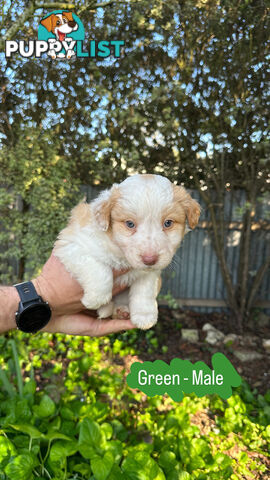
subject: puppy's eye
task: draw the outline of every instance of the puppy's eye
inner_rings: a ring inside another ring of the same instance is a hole
[[[59,20],[56,22],[56,25],[60,25],[61,24]]]
[[[64,23],[68,23],[68,20],[64,18],[63,21]]]
[[[168,228],[172,226],[174,222],[172,221],[174,220],[167,219],[169,220],[165,220],[163,224],[164,229],[165,228]]]
[[[135,226],[134,222],[128,220],[128,221],[125,222],[125,224],[128,228],[132,229],[136,227]]]

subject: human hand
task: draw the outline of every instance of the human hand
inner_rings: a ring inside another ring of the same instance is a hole
[[[75,335],[102,336],[117,332],[134,328],[134,326],[129,319],[100,319],[95,316],[95,312],[91,311],[85,310],[80,300],[83,296],[83,289],[79,284],[65,268],[58,258],[52,254],[44,266],[40,275],[32,281],[38,293],[44,300],[48,302],[52,310],[52,316],[49,322],[42,331],[53,333],[63,333]],[[115,286],[113,289],[113,296],[125,289],[124,287]],[[114,279],[122,274],[126,273],[126,271],[114,271]]]

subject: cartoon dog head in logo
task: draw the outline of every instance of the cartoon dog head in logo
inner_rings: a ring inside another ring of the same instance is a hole
[[[55,35],[57,40],[62,42],[66,39],[66,35],[67,35],[74,31],[78,30],[78,25],[74,19],[72,13],[63,11],[62,13],[56,14],[52,14],[47,17],[40,22],[47,30]]]

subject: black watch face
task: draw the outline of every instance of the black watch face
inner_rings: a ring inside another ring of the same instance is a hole
[[[27,333],[34,333],[46,326],[50,319],[51,315],[51,311],[50,307],[46,304],[40,304],[42,305],[35,304],[37,305],[31,305],[25,309],[22,313],[20,313],[16,320],[18,328],[23,331]]]

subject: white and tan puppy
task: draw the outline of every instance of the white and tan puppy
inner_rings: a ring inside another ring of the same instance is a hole
[[[184,236],[186,228],[186,219],[191,229],[197,225],[200,213],[199,204],[188,194],[184,188],[173,184],[166,178],[159,175],[134,175],[104,191],[90,204],[82,203],[73,209],[68,226],[60,233],[55,245],[54,253],[83,287],[84,295],[81,300],[84,306],[90,309],[97,309],[100,317],[105,318],[112,315],[116,304],[117,308],[126,309],[128,304],[131,322],[140,329],[148,329],[156,323],[158,314],[156,298],[159,288],[159,280],[161,272],[170,262]],[[130,268],[129,272],[119,277],[117,281],[129,286],[128,303],[125,298],[126,293],[120,295],[112,301],[113,274],[112,269],[121,269]]]

